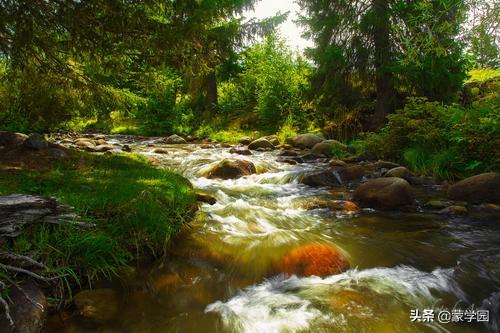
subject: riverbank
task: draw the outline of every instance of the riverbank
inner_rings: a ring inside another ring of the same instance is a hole
[[[74,288],[90,287],[99,279],[111,279],[143,255],[158,257],[165,254],[170,239],[180,231],[184,223],[191,219],[196,208],[195,194],[189,181],[176,173],[156,168],[144,157],[134,154],[94,155],[52,144],[39,149],[20,144],[6,145],[0,151],[0,196],[17,193],[39,195],[43,197],[55,197],[60,203],[74,207],[73,213],[79,215],[78,219],[96,227],[84,228],[67,225],[47,225],[43,224],[28,226],[16,237],[1,239],[1,252],[28,256],[47,267],[39,274],[61,277],[46,285],[49,297],[64,297],[59,302],[69,299]],[[23,280],[27,275],[2,272],[1,278],[5,283]]]

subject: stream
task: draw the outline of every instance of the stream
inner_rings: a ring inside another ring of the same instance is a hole
[[[139,153],[155,158],[161,166],[179,172],[189,179],[197,190],[210,194],[218,201],[214,204],[202,203],[197,217],[170,245],[170,254],[165,260],[139,268],[135,277],[126,283],[114,283],[109,286],[119,293],[119,314],[112,321],[98,325],[91,325],[77,317],[68,318],[63,325],[57,316],[52,317],[45,332],[86,333],[246,332],[500,332],[500,225],[498,220],[443,216],[422,209],[412,212],[383,212],[367,209],[352,213],[322,209],[304,209],[305,203],[315,200],[350,199],[352,189],[344,187],[334,188],[311,187],[300,183],[302,175],[325,169],[326,163],[312,162],[293,165],[281,162],[277,151],[265,152],[253,151],[251,156],[230,154],[228,148],[215,147],[209,148],[197,144],[177,145],[163,145],[154,139],[139,141],[129,136],[108,136],[107,141],[113,143],[129,144]],[[344,254],[351,267],[342,273],[321,278],[316,276],[302,277],[285,275],[276,271],[275,264],[291,250],[309,244],[329,245]],[[258,173],[237,179],[223,180],[200,177],[201,171],[224,158],[249,160],[255,164]],[[475,318],[469,322],[463,317],[449,323],[437,321],[438,311],[448,311],[458,315],[461,311],[489,310],[489,322],[480,322]],[[422,313],[426,308],[435,311],[433,320],[412,322],[410,315],[413,309]],[[155,147],[167,148],[168,154],[153,154]]]

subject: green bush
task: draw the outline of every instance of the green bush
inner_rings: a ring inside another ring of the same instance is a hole
[[[366,139],[366,149],[380,158],[398,160],[404,163],[414,170],[424,174],[430,174],[440,178],[455,178],[485,171],[498,170],[499,164],[498,148],[500,144],[500,109],[497,104],[486,103],[482,102],[470,108],[464,108],[457,105],[446,106],[436,102],[430,102],[424,98],[411,98],[403,109],[389,116],[387,125],[377,134],[369,134]]]
[[[239,117],[244,114],[256,114],[258,121],[247,125],[254,129],[260,129],[273,134],[288,120],[292,119],[293,126],[302,129],[306,128],[312,118],[312,108],[306,101],[306,94],[309,89],[309,78],[311,71],[310,66],[300,58],[296,58],[286,47],[283,41],[279,40],[276,35],[270,35],[264,42],[254,45],[242,53],[241,65],[242,69],[241,73],[236,77],[219,85],[218,91],[219,95],[219,110],[222,115],[228,118]]]

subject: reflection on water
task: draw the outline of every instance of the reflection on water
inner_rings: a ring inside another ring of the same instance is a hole
[[[335,199],[341,191],[347,198],[350,191],[312,188],[298,183],[298,179],[305,173],[324,167],[320,164],[291,165],[278,162],[275,152],[258,152],[251,156],[230,155],[227,148],[201,149],[195,145],[169,146],[169,154],[157,155],[143,144],[143,154],[154,156],[165,167],[179,171],[191,180],[195,187],[215,197],[218,201],[215,205],[202,204],[199,216],[181,236],[172,243],[171,254],[164,262],[139,268],[133,280],[111,286],[121,294],[120,315],[111,322],[95,326],[76,316],[61,325],[59,318],[53,318],[46,332],[122,332],[126,333],[155,332],[468,332],[497,331],[500,306],[500,242],[498,221],[477,221],[465,219],[450,219],[426,213],[383,213],[365,210],[357,214],[346,214],[322,209],[306,210],[303,203],[316,199]],[[352,268],[341,274],[324,277],[287,277],[276,271],[276,262],[294,247],[316,243],[333,246],[345,254]],[[472,306],[490,309],[492,320],[488,325],[467,324],[410,323],[410,309],[466,308]],[[207,166],[227,157],[250,160],[257,166],[258,174],[234,180],[211,180],[199,176]]]

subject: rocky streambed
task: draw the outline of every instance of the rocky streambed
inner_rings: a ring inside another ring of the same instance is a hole
[[[492,173],[480,175],[452,185],[413,174],[405,168],[388,161],[374,161],[362,156],[334,159],[328,156],[332,151],[349,149],[340,143],[311,135],[298,136],[280,147],[275,137],[245,140],[239,146],[187,140],[176,136],[165,138],[89,135],[53,137],[56,142],[69,148],[82,149],[100,154],[130,151],[147,156],[159,167],[173,169],[188,178],[194,185],[202,202],[199,214],[186,231],[171,243],[170,255],[160,262],[139,266],[117,282],[104,282],[92,291],[84,291],[76,295],[73,309],[50,317],[46,332],[412,332],[496,332],[499,327],[500,292],[499,175]],[[425,309],[488,310],[489,322],[457,320],[453,322],[410,320],[412,311]]]

